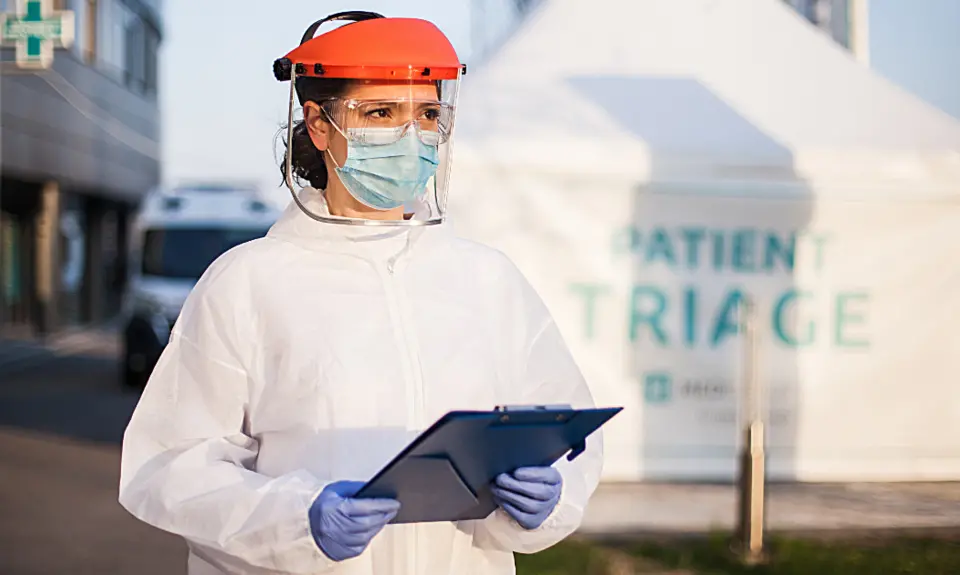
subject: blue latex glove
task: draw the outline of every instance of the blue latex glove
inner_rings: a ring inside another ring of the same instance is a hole
[[[370,542],[398,513],[400,506],[398,501],[390,499],[360,499],[350,498],[365,484],[361,482],[341,481],[328,485],[313,502],[309,511],[310,526],[313,537],[321,551],[331,559],[338,562],[358,556],[364,551]]]
[[[496,478],[492,492],[496,503],[524,528],[528,530],[537,529],[551,513],[559,502],[562,485],[562,476],[554,467],[529,467],[517,469],[510,474],[502,474]]]

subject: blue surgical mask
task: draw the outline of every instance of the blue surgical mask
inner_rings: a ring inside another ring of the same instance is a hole
[[[434,176],[438,168],[439,158],[438,148],[423,143],[413,127],[395,143],[375,145],[357,142],[349,136],[347,158],[343,166],[334,168],[346,189],[360,202],[374,209],[385,210],[393,209],[423,196],[427,182]],[[363,133],[369,137],[373,128],[366,128]]]

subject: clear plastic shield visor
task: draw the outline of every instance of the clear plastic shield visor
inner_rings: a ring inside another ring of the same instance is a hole
[[[442,222],[446,212],[449,180],[451,171],[453,134],[459,80],[450,80],[401,82],[368,80],[349,82],[342,95],[316,102],[343,141],[331,146],[324,155],[330,182],[338,181],[360,202],[374,209],[395,209],[398,203],[403,205],[406,216],[404,220],[366,220],[346,221],[311,212],[298,201],[293,181],[287,182],[300,208],[315,220],[356,225],[430,225]],[[294,117],[295,90],[292,86],[290,118]]]

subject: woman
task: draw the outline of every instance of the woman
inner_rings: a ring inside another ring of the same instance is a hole
[[[494,491],[499,508],[484,520],[388,526],[398,509],[397,501],[353,499],[352,495],[420,431],[451,409],[487,409],[506,404],[564,404],[590,408],[591,396],[550,315],[518,270],[500,252],[456,238],[443,222],[456,87],[463,70],[450,43],[433,25],[421,20],[385,18],[371,13],[344,13],[320,21],[309,28],[300,47],[274,65],[277,77],[291,82],[304,110],[304,122],[290,126],[284,174],[292,190],[294,176],[310,181],[265,238],[236,247],[212,264],[191,294],[125,433],[119,501],[139,519],[187,539],[190,575],[225,573],[441,574],[513,574],[513,552],[532,553],[557,543],[576,529],[601,472],[600,438],[590,438],[586,454],[553,467],[520,469],[497,478]],[[313,38],[318,26],[331,20],[355,21]]]

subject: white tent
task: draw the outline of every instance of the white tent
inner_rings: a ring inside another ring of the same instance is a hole
[[[885,480],[960,479],[960,336],[956,328],[960,305],[960,123],[872,73],[777,0],[547,0],[493,57],[466,77],[459,107],[451,214],[460,233],[502,249],[515,260],[550,306],[600,403],[627,407],[608,427],[605,477],[610,480],[666,478],[727,479],[734,473],[744,349],[737,327],[739,303],[748,298],[756,304],[758,378],[766,384],[769,469],[772,477],[803,480]]]

